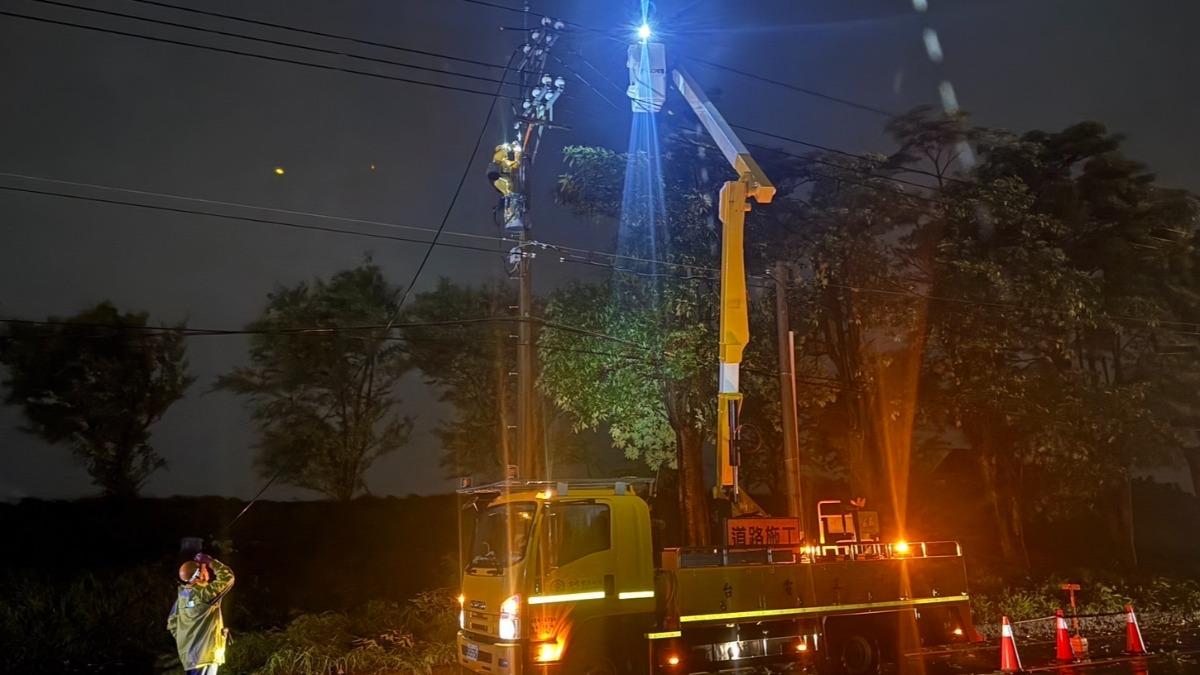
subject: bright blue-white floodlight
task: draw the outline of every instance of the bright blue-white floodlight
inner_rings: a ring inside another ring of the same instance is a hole
[[[645,42],[651,37],[652,33],[650,25],[644,22],[637,28],[637,35],[640,41]]]

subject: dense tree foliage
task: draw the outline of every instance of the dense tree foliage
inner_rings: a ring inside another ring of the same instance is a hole
[[[179,329],[147,329],[147,313],[122,312],[106,301],[67,319],[51,318],[44,324],[12,324],[0,338],[0,361],[8,372],[6,403],[21,406],[29,425],[25,429],[52,443],[68,443],[76,459],[85,467],[93,482],[109,496],[134,497],[152,473],[167,464],[150,442],[150,429],[184,393],[193,380],[187,373],[184,338]]]
[[[278,475],[285,481],[345,501],[365,489],[363,474],[378,457],[396,451],[407,442],[412,421],[398,413],[397,381],[411,368],[403,346],[390,328],[397,316],[399,291],[388,283],[378,267],[369,263],[320,279],[278,289],[269,295],[264,314],[247,328],[256,333],[251,337],[250,364],[219,378],[217,387],[247,396],[253,406],[253,416],[260,429],[259,454],[256,463],[264,475]]]
[[[1064,519],[1106,503],[1114,543],[1126,564],[1136,564],[1130,485],[1136,472],[1183,458],[1200,465],[1188,428],[1199,428],[1195,387],[1200,380],[1195,323],[1200,316],[1196,197],[1160,186],[1144,167],[1120,155],[1121,140],[1096,123],[1081,123],[1056,133],[1015,134],[971,126],[965,115],[941,115],[921,107],[887,125],[898,149],[889,156],[810,155],[769,169],[784,186],[776,203],[754,212],[749,239],[752,272],[780,259],[787,265],[789,318],[796,332],[800,407],[806,463],[842,476],[848,496],[867,496],[903,529],[914,462],[933,468],[956,446],[965,445],[1004,556],[1015,563],[1028,562],[1024,531],[1031,518]],[[545,353],[544,389],[584,427],[607,425],[615,443],[649,465],[681,468],[684,504],[702,488],[696,463],[713,421],[716,298],[710,274],[689,266],[715,266],[718,230],[711,208],[724,168],[683,149],[692,140],[677,134],[668,139],[663,161],[667,244],[651,256],[671,264],[616,272],[607,284],[569,286],[550,300],[547,317],[617,339],[595,354]],[[568,148],[558,197],[579,212],[607,220],[621,217],[622,181],[631,157],[596,148]],[[768,428],[777,425],[768,293],[760,292],[748,370],[763,377],[748,402]],[[547,330],[542,345],[599,351],[593,337]],[[783,153],[763,151],[759,156],[772,161]],[[776,444],[775,427],[761,436]]]
[[[657,180],[646,155],[617,153],[599,148],[574,147],[566,148],[566,172],[559,178],[558,200],[600,225],[619,223],[617,268],[607,283],[570,285],[551,295],[546,311],[547,324],[540,341],[544,392],[575,418],[578,428],[605,428],[627,458],[643,460],[650,468],[677,470],[683,542],[707,544],[712,532],[701,452],[715,425],[718,287],[712,268],[719,264],[720,229],[713,206],[718,184],[733,176],[715,151],[677,131],[670,131],[664,140],[661,213],[654,213],[654,204],[631,204],[629,189],[621,189],[631,172]],[[742,388],[750,390],[773,383],[773,363],[760,349],[748,352]],[[787,190],[793,170],[785,171],[781,162],[777,181]],[[769,220],[753,214],[751,228],[770,228]],[[772,401],[764,395],[753,400]]]

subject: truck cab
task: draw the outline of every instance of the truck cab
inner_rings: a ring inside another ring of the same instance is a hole
[[[961,550],[955,542],[853,542],[842,536],[826,543],[665,549],[656,568],[649,507],[639,492],[651,488],[648,480],[534,482],[517,480],[461,491],[476,513],[474,530],[465,548],[457,645],[460,668],[477,674],[558,673],[569,675],[663,674],[740,671],[784,672],[806,664],[822,665],[849,675],[869,675],[886,659],[898,659],[910,651],[968,641],[976,637],[970,616]]]
[[[608,648],[610,637],[621,631],[637,637],[654,624],[654,580],[649,511],[630,483],[609,481],[604,487],[585,482],[507,485],[504,491],[492,493],[496,485],[469,492],[474,497],[483,496],[471,542],[465,552],[458,645],[462,664],[476,673],[524,672],[530,667],[558,673],[566,663],[581,663]]]

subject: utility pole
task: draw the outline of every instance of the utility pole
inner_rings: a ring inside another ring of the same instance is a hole
[[[804,528],[803,503],[801,482],[795,376],[794,335],[789,326],[787,295],[787,266],[780,260],[775,265],[773,273],[775,289],[776,318],[781,417],[783,430],[783,452],[788,515],[799,519],[802,529]]]
[[[518,463],[525,478],[535,478],[541,475],[535,419],[534,385],[536,377],[535,368],[532,283],[531,264],[532,253],[526,250],[527,228],[518,237],[521,254],[517,263],[518,295],[517,391],[517,433]]]
[[[517,241],[508,254],[509,275],[518,281],[517,321],[517,363],[515,455],[520,474],[526,478],[536,478],[543,473],[537,406],[534,387],[537,374],[531,264],[534,254],[532,249],[531,222],[528,211],[530,186],[530,168],[535,159],[544,128],[552,125],[554,104],[564,90],[566,80],[545,73],[546,57],[565,26],[562,22],[543,16],[539,26],[528,30],[527,41],[519,47],[520,58],[516,60],[522,92],[520,106],[514,106],[513,140],[496,146],[488,175],[489,180],[502,196],[497,211],[504,236]]]

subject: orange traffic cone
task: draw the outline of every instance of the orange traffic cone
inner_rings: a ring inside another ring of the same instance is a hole
[[[1062,663],[1074,662],[1074,653],[1071,644],[1069,632],[1062,608],[1058,609],[1055,614],[1056,624],[1055,636],[1056,638],[1056,660]]]
[[[1127,617],[1127,628],[1125,653],[1132,655],[1141,655],[1147,653],[1140,629],[1133,609],[1131,605],[1126,605],[1124,609]]]
[[[1007,616],[1002,616],[1002,629],[1000,649],[1000,671],[1007,673],[1014,673],[1021,672],[1022,668],[1016,646],[1011,625]]]

